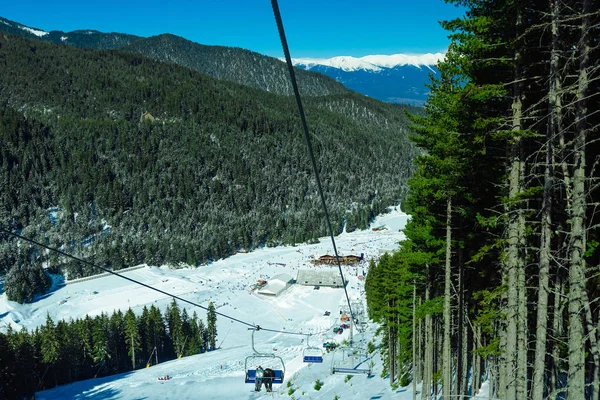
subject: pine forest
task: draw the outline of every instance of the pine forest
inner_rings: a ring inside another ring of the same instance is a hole
[[[136,316],[130,307],[127,311],[115,311],[110,315],[103,313],[93,318],[88,315],[83,319],[53,321],[48,315],[45,324],[31,332],[25,329],[14,331],[10,326],[5,334],[0,334],[0,359],[4,368],[0,372],[2,387],[1,398],[13,399],[33,395],[35,390],[41,390],[76,381],[116,374],[150,366],[173,359],[218,349],[215,306],[210,302],[206,315],[206,323],[194,311],[192,317],[173,300],[163,314],[155,305],[143,308],[141,315]]]
[[[600,152],[600,72],[600,9],[597,1],[492,1],[457,0],[448,2],[467,7],[466,17],[442,23],[452,39],[445,61],[437,65],[442,73],[432,81],[424,116],[412,116],[413,141],[426,152],[416,159],[416,173],[410,178],[408,197],[402,205],[412,217],[399,250],[371,266],[366,282],[370,317],[380,322],[389,381],[395,385],[423,383],[420,399],[469,398],[488,379],[491,398],[506,400],[600,399],[600,254],[599,250]]]

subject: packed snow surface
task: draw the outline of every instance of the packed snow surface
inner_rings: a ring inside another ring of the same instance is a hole
[[[383,55],[370,55],[358,58],[349,56],[340,56],[327,59],[317,58],[296,58],[292,60],[294,65],[303,65],[309,70],[318,65],[327,66],[348,71],[364,70],[379,71],[385,68],[392,68],[398,66],[411,65],[417,67],[434,65],[439,61],[444,59],[445,53],[427,53],[425,54],[405,54]]]
[[[391,390],[388,378],[381,378],[382,363],[377,350],[361,367],[373,366],[372,376],[358,375],[348,379],[345,374],[331,374],[331,365],[344,365],[340,352],[325,353],[323,364],[307,364],[301,361],[307,340],[305,335],[280,333],[285,332],[311,334],[309,346],[321,348],[325,341],[341,342],[350,336],[349,328],[341,334],[333,333],[332,328],[340,326],[340,311],[347,308],[343,289],[293,285],[277,297],[259,295],[251,289],[258,279],[266,279],[285,272],[295,278],[299,269],[329,269],[338,267],[313,265],[310,261],[321,255],[333,253],[330,239],[325,237],[317,244],[263,248],[247,253],[242,253],[196,268],[172,269],[166,267],[144,266],[128,271],[124,275],[206,307],[211,300],[218,312],[246,322],[282,332],[276,334],[262,330],[255,333],[255,347],[258,352],[271,353],[282,358],[284,365],[276,358],[252,358],[251,334],[247,326],[219,316],[217,320],[219,350],[165,362],[128,373],[72,383],[37,393],[37,400],[80,399],[254,399],[265,398],[290,399],[290,389],[295,399],[333,399],[336,395],[341,399],[387,399],[412,400],[412,387]],[[93,316],[118,309],[125,310],[130,307],[139,315],[144,305],[154,304],[163,311],[171,301],[169,297],[115,276],[109,276],[55,287],[50,293],[29,304],[21,305],[7,300],[5,294],[0,295],[0,326],[24,327],[31,329],[44,324],[47,314],[55,320]],[[373,338],[376,326],[367,321],[363,281],[357,277],[368,269],[368,261],[379,257],[383,251],[396,249],[404,236],[402,232],[408,217],[396,209],[377,218],[371,226],[379,228],[340,234],[336,239],[339,255],[364,254],[367,261],[354,266],[343,266],[354,314],[365,323],[363,333],[354,330],[354,342],[363,349]],[[245,368],[256,369],[257,365],[286,370],[283,385],[274,385],[274,393],[254,392],[254,384],[244,384]],[[207,315],[204,309],[180,303],[191,314],[195,310],[204,321]],[[317,379],[323,382],[321,390],[314,389]],[[168,375],[170,379],[165,381],[157,379]]]

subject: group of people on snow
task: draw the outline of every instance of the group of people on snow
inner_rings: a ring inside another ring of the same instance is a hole
[[[255,391],[259,392],[263,383],[264,383],[267,392],[272,392],[272,386],[274,377],[275,379],[275,374],[273,370],[269,368],[264,369],[259,365],[256,371],[255,378]]]

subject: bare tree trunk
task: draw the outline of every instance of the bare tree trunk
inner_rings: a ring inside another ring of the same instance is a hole
[[[433,338],[433,321],[431,315],[426,315],[426,342],[425,346],[426,356],[426,362],[427,386],[425,389],[427,392],[427,399],[431,398],[432,389],[434,385],[433,378],[433,367],[434,369],[433,360],[434,347]]]
[[[568,348],[569,352],[568,393],[568,398],[585,398],[585,354],[584,335],[582,319],[583,303],[583,294],[585,290],[585,261],[584,256],[586,245],[585,228],[584,224],[586,216],[585,179],[585,152],[587,128],[586,124],[587,110],[586,96],[588,88],[587,68],[589,63],[589,41],[588,37],[589,19],[587,15],[591,9],[590,0],[582,0],[583,12],[581,27],[582,31],[579,54],[580,59],[577,95],[576,126],[573,154],[572,203],[568,210],[571,225],[570,230],[569,307],[569,333]]]
[[[593,358],[594,366],[590,370],[591,375],[592,373],[593,391],[592,400],[599,400],[599,378],[597,369],[600,368],[600,349],[597,342],[597,335],[598,333],[594,327],[594,323],[591,309],[589,299],[585,290],[583,293],[583,302],[585,310],[585,317],[589,339],[591,347],[591,353]]]
[[[441,369],[440,366],[440,359],[439,355],[441,354],[442,348],[440,337],[440,324],[439,317],[436,316],[435,318],[432,318],[433,327],[432,331],[433,339],[432,337],[434,351],[432,355],[433,363],[433,373],[438,376]],[[438,398],[437,397],[439,390],[439,384],[440,379],[438,378],[432,380],[434,398]]]
[[[508,294],[506,353],[507,363],[506,400],[517,400],[517,378],[518,374],[517,367],[517,346],[519,326],[520,292],[520,271],[522,265],[519,246],[521,241],[520,234],[520,213],[516,205],[510,205],[508,232],[508,246],[506,258],[508,279]],[[509,197],[513,203],[521,191],[521,142],[520,138],[514,138],[511,147],[511,155],[509,177]],[[514,118],[513,123],[519,124],[513,128],[520,130],[521,106],[520,96],[517,96],[513,105]]]
[[[389,364],[388,362],[390,384],[393,384],[396,376],[396,359],[395,355],[396,349],[396,344],[395,325],[394,321],[388,321],[388,354]],[[394,309],[394,304],[393,300],[388,300],[388,306],[390,309]]]
[[[555,281],[554,290],[553,316],[552,331],[554,338],[552,342],[551,361],[551,370],[548,387],[548,393],[554,393],[558,387],[559,377],[559,343],[558,339],[563,335],[563,303],[561,300],[561,296],[563,296],[563,286],[560,275],[557,273]]]
[[[494,369],[496,374],[497,390],[498,397],[505,400],[508,386],[508,368],[513,366],[510,362],[508,355],[507,343],[508,333],[508,324],[504,321],[498,323],[501,325],[499,329],[500,348],[501,354],[497,358],[496,367]],[[505,270],[502,274],[508,274]]]
[[[517,399],[523,399],[527,398],[527,376],[528,346],[529,340],[527,322],[527,304],[526,289],[525,266],[525,256],[520,256],[517,273],[518,298],[517,303],[517,364],[516,389]],[[525,216],[522,210],[520,210],[518,227],[519,231],[519,249],[523,249],[526,247],[525,236]],[[522,161],[520,165],[522,169],[520,175],[522,178],[524,175],[523,167],[526,164]]]
[[[594,400],[600,400],[600,364],[596,364],[595,368],[594,383]],[[599,337],[600,335],[600,315],[598,318],[596,330],[596,331]]]
[[[568,394],[570,398],[583,398],[585,381],[585,366],[584,362],[585,352],[582,316],[583,305],[582,294],[585,289],[585,261],[583,257],[585,250],[585,240],[583,222],[585,204],[580,204],[586,199],[578,197],[577,192],[583,189],[583,176],[579,176],[581,167],[575,170],[573,178],[573,206],[571,212],[571,235],[569,279],[570,290],[568,295],[569,305],[569,314],[568,347],[569,351]],[[585,163],[580,150],[575,150],[575,163],[580,165]]]
[[[536,333],[536,345],[531,400],[543,400],[544,396],[545,380],[545,363],[547,336],[548,303],[549,283],[549,261],[549,257],[550,238],[545,235],[550,235],[550,229],[549,224],[550,215],[543,212],[542,218],[546,220],[542,225],[542,247],[540,257],[540,266],[538,288],[538,303]]]
[[[466,394],[468,389],[468,378],[469,362],[468,358],[469,342],[469,332],[467,323],[467,311],[464,304],[464,281],[463,258],[463,250],[459,248],[458,253],[459,279],[458,290],[459,305],[458,310],[459,319],[458,326],[462,333],[460,336],[458,353],[460,358],[459,366],[457,369],[457,381],[459,386],[456,394],[459,395],[459,399],[462,399],[462,395]],[[474,343],[471,347],[474,348]]]
[[[424,373],[424,377],[422,391],[425,395],[426,400],[431,400],[431,390],[433,375],[433,348],[432,317],[430,313],[425,316],[425,341],[424,350],[425,354]],[[430,284],[429,281],[426,283],[425,300],[426,301],[430,299]],[[426,275],[429,279],[429,268],[427,265],[426,270]]]
[[[418,340],[418,345],[417,368],[417,382],[423,381],[423,363],[424,357],[423,350],[424,334],[423,325],[423,320],[419,318],[418,325],[418,333],[419,331]],[[421,300],[420,296],[417,300],[419,308],[421,304]]]
[[[492,365],[489,367],[491,387],[491,397],[493,398],[504,399],[503,395],[504,391],[503,392],[500,378],[501,372],[500,374],[502,364],[503,362],[498,356],[494,356]]]
[[[413,281],[413,299],[412,330],[413,339],[412,348],[412,362],[413,366],[412,377],[413,400],[416,400],[416,396],[417,372],[417,353],[416,348],[417,350],[416,341],[417,334],[416,325],[416,283],[417,282]]]
[[[474,351],[473,350],[472,377],[472,388],[471,393],[476,395],[479,391],[480,386],[481,368],[481,359],[478,352]],[[475,326],[474,337],[474,348],[478,349],[481,347],[480,328],[479,326]]]
[[[469,366],[468,353],[468,347],[467,345],[469,336],[467,324],[458,325],[462,328],[462,342],[463,344],[461,354],[462,359],[460,383],[458,394],[460,399],[462,399],[464,394],[466,394],[468,389],[468,370]]]
[[[556,139],[557,134],[561,129],[562,103],[560,94],[561,88],[561,80],[558,69],[559,55],[558,43],[559,33],[558,21],[560,14],[560,0],[550,0],[552,35],[552,45],[550,65],[549,96],[549,120],[546,138],[546,165],[544,175],[544,187],[541,222],[541,234],[538,289],[538,302],[536,329],[536,345],[531,400],[543,400],[544,396],[545,383],[547,334],[548,307],[551,249],[552,223],[551,219],[552,209],[554,179],[554,148],[553,144]]]
[[[131,338],[131,342],[132,356],[132,365],[134,371],[136,368],[135,356],[135,352],[134,337],[132,334]]]
[[[451,249],[452,251],[451,242],[452,237],[451,224],[452,201],[450,197],[447,199],[446,232],[446,246],[445,269],[445,282],[444,305],[443,313],[444,315],[444,327],[443,350],[443,379],[442,388],[443,398],[449,400],[452,395],[452,376],[451,331]]]
[[[475,388],[476,384],[477,364],[477,356],[476,349],[478,348],[475,343],[475,340],[476,334],[474,331],[473,336],[474,341],[473,346],[473,348],[471,354],[471,394],[476,394],[476,390]]]
[[[523,127],[522,80],[522,60],[521,49],[517,46],[515,53],[515,82],[513,86],[512,121],[512,130],[515,134],[511,137],[509,161],[509,187],[508,224],[508,245],[506,253],[506,268],[508,276],[507,334],[506,341],[506,369],[507,374],[505,400],[514,400],[526,398],[527,368],[527,330],[526,323],[527,315],[525,285],[525,264],[523,251],[525,247],[524,239],[525,223],[523,208],[518,198],[523,189],[524,162],[523,157],[523,144],[521,134]],[[516,31],[518,36],[521,31],[521,10],[518,2],[517,6]]]

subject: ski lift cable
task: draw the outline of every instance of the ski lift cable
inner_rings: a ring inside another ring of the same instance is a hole
[[[162,290],[134,279],[97,265],[91,262],[75,256],[55,248],[46,245],[16,233],[7,230],[0,226],[0,231],[17,238],[56,253],[80,262],[131,282],[157,292],[173,298],[182,302],[202,309],[208,312],[208,307],[206,307],[194,302]],[[257,330],[262,330],[270,332],[292,335],[306,335],[306,333],[298,332],[294,332],[264,328],[258,325],[250,323],[217,311],[215,309],[215,314],[236,322],[250,327]],[[321,333],[310,334],[312,335],[316,335]]]
[[[316,182],[320,196],[325,217],[332,243],[336,259],[351,317],[353,324],[355,320],[346,286],[346,282],[344,278],[331,224],[325,199],[312,147],[303,107],[301,100],[293,66],[281,16],[277,0],[271,0],[273,10],[288,69],[300,117],[303,130],[315,177]]]

